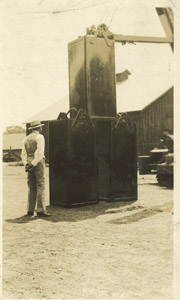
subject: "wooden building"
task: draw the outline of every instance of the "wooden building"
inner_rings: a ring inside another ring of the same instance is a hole
[[[126,113],[129,120],[136,123],[137,133],[137,152],[138,156],[141,155],[148,155],[150,150],[154,148],[159,146],[162,135],[163,132],[167,132],[173,135],[173,118],[174,120],[173,111],[173,87],[169,89],[156,99],[147,105],[141,110],[122,112]]]

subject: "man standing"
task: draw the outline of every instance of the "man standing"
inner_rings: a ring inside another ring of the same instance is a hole
[[[36,205],[37,203],[37,216],[42,217],[47,217],[52,216],[46,212],[45,203],[45,162],[44,151],[45,145],[44,136],[40,133],[42,133],[42,126],[45,124],[41,124],[40,121],[34,121],[30,123],[29,129],[33,131],[24,138],[22,152],[21,156],[23,164],[25,165],[25,169],[28,174],[27,179],[28,189],[29,187],[28,196],[28,201],[27,216],[33,216]]]

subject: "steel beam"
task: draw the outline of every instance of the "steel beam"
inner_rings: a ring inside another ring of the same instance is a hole
[[[133,42],[150,43],[172,43],[173,41],[172,37],[156,37],[140,36],[131,36],[127,35],[113,34],[113,38],[115,41],[116,42],[122,42],[120,43]]]
[[[171,38],[173,40],[174,31],[173,18],[173,13],[171,8],[156,8],[157,13],[159,17],[165,33],[167,38]],[[173,42],[171,42],[170,45],[173,51]]]

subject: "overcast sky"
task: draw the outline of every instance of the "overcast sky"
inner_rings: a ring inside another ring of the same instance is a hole
[[[21,123],[30,117],[68,94],[68,57],[67,44],[81,35],[85,35],[87,27],[104,23],[110,27],[109,29],[114,33],[133,35],[165,36],[164,32],[159,19],[155,11],[155,7],[174,7],[177,1],[163,0],[158,1],[148,0],[75,0],[32,0],[28,1],[20,0],[1,0],[0,5],[2,23],[1,24],[1,36],[3,36],[1,47],[1,54],[2,60],[0,68],[3,76],[1,81],[2,85],[1,101],[3,106],[3,129],[7,126]],[[149,76],[166,75],[172,73],[172,53],[169,45],[162,45],[158,46],[147,44],[132,45],[127,47],[116,44],[116,71],[119,72],[127,68],[134,72],[140,76],[145,76],[141,69],[145,70]],[[178,18],[180,18],[180,10],[175,9]],[[69,106],[68,102],[65,107],[61,107],[65,112]]]

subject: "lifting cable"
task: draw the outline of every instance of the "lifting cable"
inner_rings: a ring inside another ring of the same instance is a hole
[[[105,9],[105,11],[102,16],[99,23],[100,25],[101,23],[106,24],[107,21],[110,14],[109,12],[109,8],[107,9]]]
[[[109,30],[111,24],[116,12],[117,12],[118,8],[119,7],[115,7],[113,12],[112,15],[109,26],[108,27]]]

